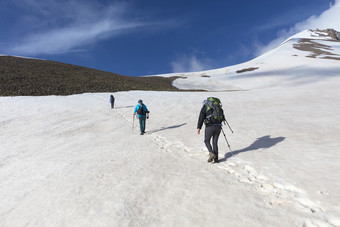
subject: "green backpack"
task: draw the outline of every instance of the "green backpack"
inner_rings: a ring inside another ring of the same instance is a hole
[[[221,124],[225,119],[222,107],[222,105],[219,99],[214,97],[208,97],[205,103],[206,107],[206,116],[205,123],[208,124]]]

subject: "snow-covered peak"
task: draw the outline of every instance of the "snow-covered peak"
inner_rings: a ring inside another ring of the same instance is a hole
[[[202,89],[212,91],[220,91],[240,89],[251,89],[282,86],[293,86],[318,80],[322,80],[334,76],[340,76],[340,33],[332,29],[318,30],[306,30],[291,37],[276,48],[250,61],[236,65],[217,69],[204,71],[200,72],[176,73],[161,75],[165,77],[178,76],[179,78],[174,81],[173,85],[182,89]]]
[[[301,39],[310,39],[327,40],[340,40],[340,32],[337,31],[333,29],[325,29],[323,30],[317,29],[313,30],[305,30],[292,36],[288,39],[285,41],[298,38]]]

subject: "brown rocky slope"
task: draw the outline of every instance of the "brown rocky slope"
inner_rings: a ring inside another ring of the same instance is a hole
[[[112,92],[134,90],[158,90],[175,91],[179,90],[172,85],[172,81],[176,78],[150,77],[139,77],[125,76],[84,67],[46,60],[42,60],[9,56],[0,56],[0,96],[32,96],[55,95],[67,95],[97,92]]]

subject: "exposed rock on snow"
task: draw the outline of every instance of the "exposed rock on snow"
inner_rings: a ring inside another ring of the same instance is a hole
[[[340,40],[340,32],[337,31],[333,29],[327,29],[323,30],[317,29],[315,30],[311,30],[309,31],[316,34],[312,35],[314,37],[330,37],[332,39],[336,40]]]
[[[251,68],[240,69],[242,70],[237,70],[236,73],[241,73],[245,72],[254,71],[258,69],[260,67],[249,67]]]
[[[293,44],[294,48],[295,48],[302,51],[307,51],[311,52],[311,54],[305,57],[307,57],[315,58],[321,56],[321,58],[326,59],[340,60],[340,54],[333,53],[334,49],[332,49],[332,47],[318,42],[311,39],[300,39],[297,44]]]

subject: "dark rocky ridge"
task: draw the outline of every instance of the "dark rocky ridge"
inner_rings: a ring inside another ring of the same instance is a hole
[[[172,86],[172,81],[177,78],[151,77],[139,77],[125,76],[84,67],[46,60],[42,60],[27,58],[23,58],[8,56],[0,56],[0,96],[32,96],[55,95],[67,95],[97,92],[112,92],[133,90],[178,91],[176,87]]]
[[[325,29],[323,30],[318,29],[314,30],[310,30],[313,31],[318,34],[318,35],[322,37],[326,37],[326,36],[330,37],[334,40],[340,40],[340,32],[337,31],[333,29]],[[326,35],[322,33],[327,33],[327,35]]]

